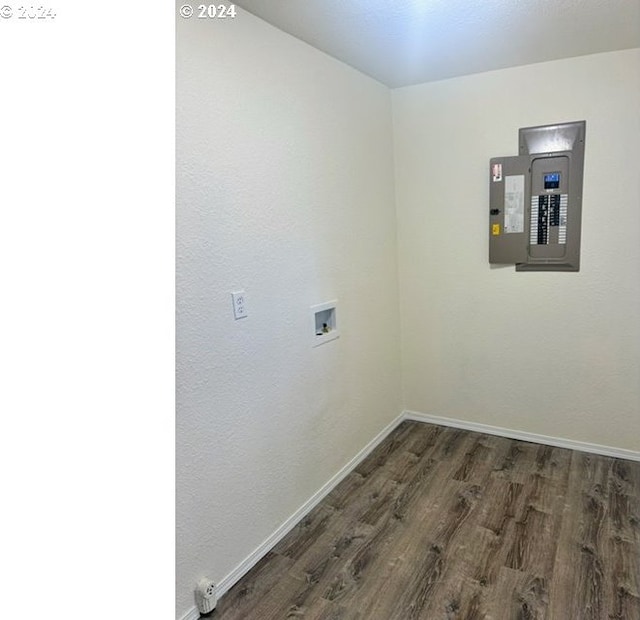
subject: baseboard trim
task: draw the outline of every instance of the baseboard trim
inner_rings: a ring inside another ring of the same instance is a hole
[[[221,597],[281,540],[314,508],[382,442],[389,434],[395,428],[406,418],[401,414],[381,431],[354,457],[293,514],[268,538],[232,571],[217,584],[217,596]],[[181,620],[192,620],[185,618]]]
[[[196,606],[194,606],[183,615],[180,619],[181,620],[198,620],[201,618],[201,614]]]
[[[529,432],[493,426],[480,423],[432,415],[413,411],[405,410],[402,415],[402,419],[428,423],[457,428],[514,439],[537,443],[618,458],[627,460],[640,461],[640,452],[631,450],[578,441],[564,438],[552,437]]]

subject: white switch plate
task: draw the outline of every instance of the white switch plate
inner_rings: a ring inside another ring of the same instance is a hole
[[[247,317],[248,315],[246,305],[246,298],[245,291],[238,291],[232,293],[234,316],[236,320]]]

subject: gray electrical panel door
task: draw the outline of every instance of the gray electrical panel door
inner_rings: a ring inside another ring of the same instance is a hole
[[[492,158],[490,163],[489,263],[515,264],[517,271],[579,271],[585,131],[585,121],[519,129],[519,156]]]
[[[527,258],[527,239],[528,229],[527,222],[529,210],[527,204],[530,193],[529,156],[514,156],[511,157],[492,158],[490,162],[490,216],[489,239],[489,262],[513,264],[525,262]]]

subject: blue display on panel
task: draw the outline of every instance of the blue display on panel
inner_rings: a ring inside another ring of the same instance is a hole
[[[557,172],[552,173],[544,174],[544,189],[558,189],[560,184],[560,174],[561,173]]]

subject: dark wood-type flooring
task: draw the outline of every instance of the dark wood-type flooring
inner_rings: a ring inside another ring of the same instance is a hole
[[[640,463],[415,422],[404,422],[291,532],[219,601],[211,620],[304,618],[308,620],[409,620],[413,619],[516,620],[541,619],[562,620],[640,620]]]

